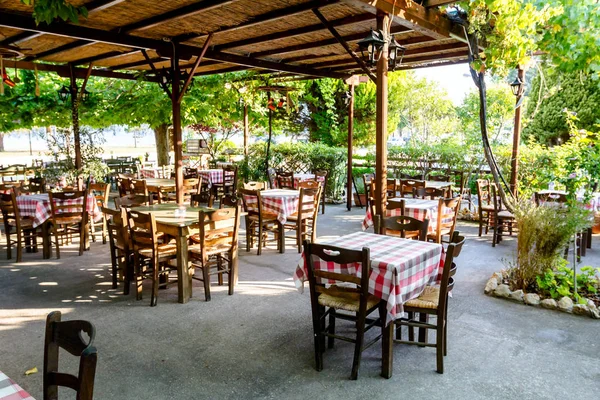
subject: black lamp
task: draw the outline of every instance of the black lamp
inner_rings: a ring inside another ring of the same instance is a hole
[[[57,91],[58,93],[59,99],[64,102],[68,99],[70,95],[70,91],[67,87],[63,85],[61,89]]]
[[[523,83],[518,76],[517,76],[514,81],[510,84],[511,88],[512,91],[515,96],[519,96],[522,92],[523,87]]]
[[[389,52],[388,65],[389,70],[394,71],[401,63],[406,50],[406,48],[402,46],[397,42],[393,36],[392,36],[389,43],[388,48]]]
[[[379,31],[375,31],[371,29],[367,37],[366,37],[357,43],[361,51],[363,58],[367,58],[370,65],[374,66],[381,57],[383,47],[385,43],[383,32]]]

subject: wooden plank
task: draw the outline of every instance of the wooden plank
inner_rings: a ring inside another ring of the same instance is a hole
[[[69,69],[67,66],[52,64],[36,63],[25,61],[16,61],[16,63],[11,61],[11,68],[14,66],[19,69],[31,70],[46,71],[55,72],[62,77],[70,77]],[[139,80],[139,75],[135,74],[123,73],[100,69],[92,69],[91,74],[92,76],[96,76],[119,79],[132,80]],[[85,78],[87,72],[87,68],[74,68],[74,73],[77,79]],[[154,77],[146,77],[147,81],[155,82],[159,81]]]
[[[425,0],[424,4],[422,5],[427,8],[438,7],[444,5],[453,4],[457,2],[456,0]]]
[[[185,82],[177,99],[180,104],[187,89],[192,81],[197,69],[203,58],[212,40],[212,34],[210,34],[203,45],[201,52],[198,56],[190,72],[188,77]],[[178,71],[179,73],[179,68]]]
[[[381,56],[377,64],[377,84],[376,101],[376,161],[375,178],[376,182],[375,187],[375,206],[377,215],[385,215],[387,191],[387,129],[388,107],[388,45],[387,41],[383,48]],[[387,13],[378,12],[377,17],[377,29],[386,32],[391,20]]]

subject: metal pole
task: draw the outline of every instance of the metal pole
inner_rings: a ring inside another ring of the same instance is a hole
[[[376,106],[376,171],[375,199],[376,213],[379,215],[385,215],[387,196],[387,126],[388,100],[388,46],[387,39],[390,20],[389,14],[378,11],[377,18],[377,29],[383,31],[386,39],[385,43],[382,50],[382,54],[377,64],[377,70],[376,79],[377,83]]]
[[[349,85],[350,92],[350,96],[348,108],[348,122],[347,155],[348,160],[347,169],[347,210],[350,211],[352,206],[352,193],[353,175],[352,171],[353,153],[353,134],[354,112],[354,83]]]
[[[513,144],[511,160],[511,168],[510,189],[516,199],[518,188],[517,182],[518,168],[518,162],[521,126],[521,112],[522,108],[521,103],[523,95],[523,91],[524,85],[521,85],[516,97],[516,104],[514,122]],[[521,82],[524,82],[524,70],[519,67],[517,73]]]

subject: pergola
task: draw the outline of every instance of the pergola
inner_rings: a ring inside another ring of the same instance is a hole
[[[387,149],[387,83],[388,65],[386,44],[375,68],[369,68],[357,53],[357,42],[365,37],[372,28],[390,32],[406,50],[399,70],[467,62],[469,49],[463,28],[453,23],[439,10],[439,6],[456,2],[452,0],[183,0],[156,1],[152,0],[74,0],[69,2],[77,6],[85,5],[89,13],[78,25],[64,22],[37,25],[32,16],[32,7],[24,5],[19,0],[0,0],[0,46],[18,46],[24,55],[19,61],[7,63],[11,67],[55,72],[71,79],[71,95],[76,97],[79,90],[76,79],[85,79],[82,88],[90,75],[121,79],[138,79],[142,71],[146,80],[159,84],[172,100],[177,202],[182,202],[182,138],[180,106],[187,88],[195,76],[246,70],[274,73],[291,78],[330,78],[343,79],[350,85],[351,93],[358,80],[353,75],[364,74],[377,84],[376,147],[376,202],[377,214],[385,209]],[[351,158],[352,118],[350,114],[349,133],[349,154]],[[77,130],[75,136],[76,153],[79,145]],[[77,124],[76,105],[72,123]]]

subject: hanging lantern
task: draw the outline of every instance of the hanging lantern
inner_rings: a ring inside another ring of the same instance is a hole
[[[276,107],[274,103],[274,99],[273,98],[269,98],[268,104],[268,108],[273,111],[277,110],[276,109]]]
[[[402,46],[397,42],[393,36],[392,36],[389,43],[388,48],[389,53],[388,62],[388,66],[389,70],[393,71],[400,65],[401,65],[404,54],[405,54],[406,48]]]
[[[15,82],[12,80],[11,80],[6,71],[6,68],[3,68],[2,71],[2,77],[3,83],[12,88],[13,87],[15,86]]]
[[[285,100],[282,96],[282,99],[281,97],[277,106],[279,108],[283,108],[284,102],[285,104]]]
[[[374,66],[380,59],[385,42],[383,32],[379,31],[375,31],[371,29],[367,37],[366,37],[357,43],[360,49],[363,59],[367,59],[370,66]]]
[[[65,86],[63,85],[61,89],[57,91],[58,93],[59,99],[64,102],[69,98],[70,94],[71,94],[69,89]]]
[[[517,76],[514,81],[510,84],[511,88],[512,91],[515,96],[519,96],[522,92],[523,88],[523,83],[518,76]]]

